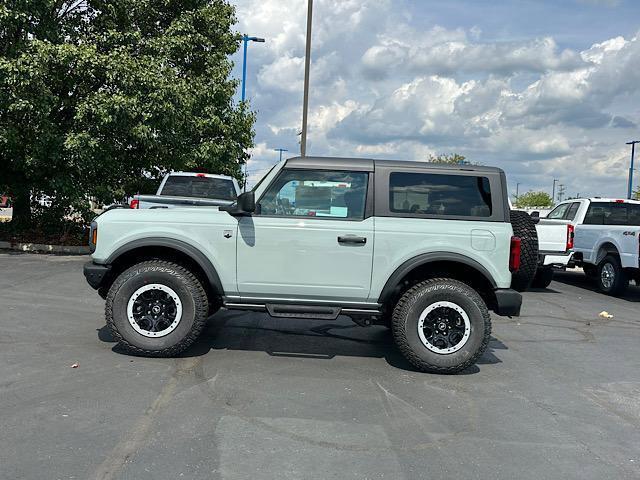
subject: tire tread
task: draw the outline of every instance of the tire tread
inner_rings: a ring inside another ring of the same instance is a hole
[[[208,316],[208,299],[207,294],[199,279],[189,270],[180,264],[164,260],[148,260],[136,264],[126,270],[118,276],[111,286],[106,298],[105,311],[106,323],[112,335],[127,352],[140,356],[165,357],[173,357],[180,353],[193,344],[204,329]],[[190,331],[181,341],[174,345],[160,350],[148,350],[129,343],[119,332],[114,322],[113,313],[113,305],[116,295],[123,284],[133,276],[135,271],[150,267],[159,267],[173,270],[186,279],[187,288],[191,291],[195,305],[195,316],[193,325]]]

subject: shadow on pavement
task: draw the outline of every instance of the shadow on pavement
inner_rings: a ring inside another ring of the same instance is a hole
[[[233,312],[222,310],[209,319],[207,326],[197,342],[179,356],[182,357],[195,357],[205,355],[212,350],[227,350],[264,352],[271,357],[299,358],[329,361],[337,357],[355,356],[360,357],[384,358],[390,366],[406,371],[419,372],[401,354],[396,347],[390,330],[383,326],[359,327],[352,323],[349,319],[342,317],[333,322],[293,319],[272,318],[265,314],[246,312]],[[502,362],[493,352],[509,348],[493,336],[486,351],[476,364],[460,374],[473,374],[481,371],[478,366],[495,364]],[[98,330],[98,338],[105,343],[116,342],[105,325]],[[116,353],[127,354],[117,343],[112,349]]]
[[[598,292],[595,281],[587,276],[581,271],[567,271],[563,272],[559,271],[554,273],[554,281],[595,292],[606,297],[606,295]],[[616,297],[618,298],[632,302],[640,302],[640,288],[631,281],[627,290],[622,296]],[[533,289],[530,291],[539,291]]]

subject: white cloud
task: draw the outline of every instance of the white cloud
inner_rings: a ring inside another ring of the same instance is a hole
[[[424,159],[430,154],[458,152],[483,163],[501,166],[528,189],[545,185],[550,178],[565,176],[582,193],[614,194],[624,190],[626,159],[624,142],[637,133],[640,115],[640,41],[637,36],[598,38],[595,31],[592,45],[585,45],[582,50],[562,48],[559,40],[550,35],[506,41],[488,40],[488,31],[473,26],[468,29],[416,24],[410,5],[401,0],[375,0],[364,2],[353,0],[315,0],[308,151],[312,154]],[[266,44],[251,46],[250,66],[254,76],[247,91],[258,114],[257,145],[249,168],[253,171],[265,171],[277,157],[274,147],[288,148],[295,155],[300,131],[306,6],[305,0],[241,0],[238,9],[241,31],[266,37]]]

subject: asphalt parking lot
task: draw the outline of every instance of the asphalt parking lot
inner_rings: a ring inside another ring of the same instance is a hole
[[[381,327],[361,328],[344,319],[337,322],[273,319],[262,314],[221,311],[210,319],[208,329],[198,343],[178,359],[149,359],[123,355],[104,327],[102,300],[86,285],[81,270],[85,257],[0,253],[0,479],[156,479],[163,478],[218,479],[452,479],[640,479],[640,287],[632,287],[625,299],[610,298],[595,292],[581,273],[563,273],[545,290],[526,292],[522,318],[494,317],[493,341],[478,365],[462,375],[442,376],[417,373],[395,350],[389,333]],[[603,309],[614,315],[610,320],[597,316]]]

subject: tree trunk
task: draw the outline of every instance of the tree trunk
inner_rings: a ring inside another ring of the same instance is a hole
[[[12,191],[12,204],[13,208],[12,219],[12,223],[16,225],[29,225],[31,218],[30,189],[28,188],[24,188],[17,190]]]

